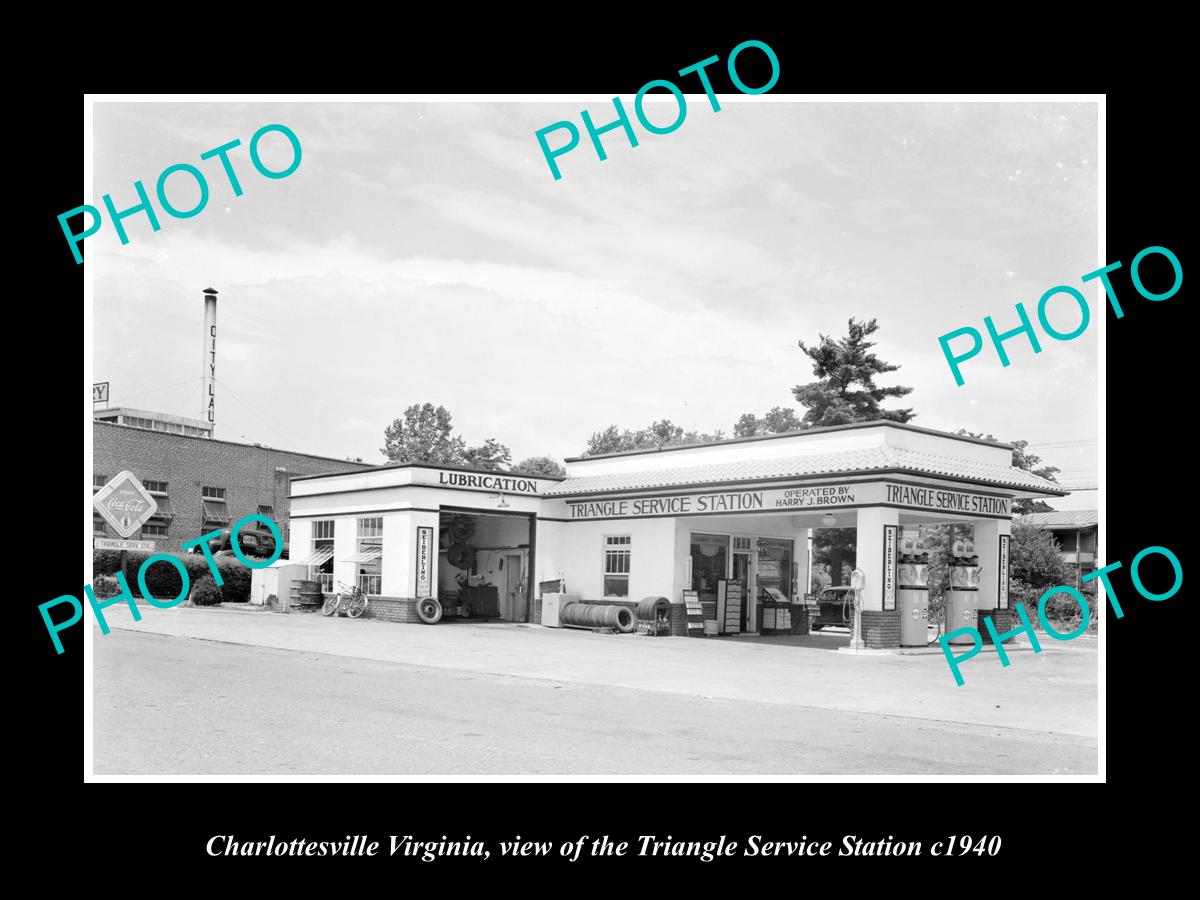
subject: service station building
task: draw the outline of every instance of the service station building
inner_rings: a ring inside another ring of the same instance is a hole
[[[290,498],[291,558],[307,566],[324,591],[355,583],[370,595],[370,616],[418,623],[417,604],[422,598],[439,597],[448,617],[462,614],[541,624],[543,591],[566,592],[588,602],[634,606],[645,597],[663,597],[671,603],[670,634],[688,635],[688,605],[704,609],[704,618],[720,618],[719,633],[753,633],[761,627],[763,606],[802,601],[809,582],[807,543],[811,529],[856,527],[863,642],[871,648],[900,646],[899,565],[901,537],[919,525],[950,523],[971,526],[978,566],[977,611],[1008,628],[1007,551],[1014,499],[1064,495],[1057,485],[1012,466],[1012,446],[883,421],[705,444],[569,459],[565,479],[409,464],[292,479]]]

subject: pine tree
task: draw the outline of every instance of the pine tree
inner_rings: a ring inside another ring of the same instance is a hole
[[[793,388],[794,399],[807,409],[803,419],[803,427],[820,427],[876,420],[906,422],[914,417],[913,409],[885,410],[879,406],[884,399],[908,395],[913,389],[905,386],[878,387],[875,382],[876,376],[896,371],[901,366],[884,362],[868,351],[875,343],[866,339],[878,330],[877,319],[859,323],[851,316],[848,325],[848,336],[838,340],[823,334],[819,335],[819,344],[809,347],[799,340],[799,348],[813,360],[813,374],[820,380]]]

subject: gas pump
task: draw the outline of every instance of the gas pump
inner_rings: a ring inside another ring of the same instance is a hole
[[[851,575],[850,584],[851,590],[846,594],[852,604],[851,617],[851,640],[848,649],[855,651],[865,648],[865,643],[861,636],[861,593],[865,586],[865,573],[861,570],[856,568]]]
[[[949,562],[950,588],[945,597],[945,634],[964,627],[977,628],[979,600],[978,588],[981,572],[972,539],[953,540],[951,547],[951,558]],[[948,642],[955,645],[973,644],[977,638],[969,634],[953,637]]]
[[[900,646],[905,647],[924,647],[929,643],[927,630],[929,609],[929,552],[918,532],[906,529],[900,540],[900,563],[898,569],[898,603],[901,615],[900,624]]]

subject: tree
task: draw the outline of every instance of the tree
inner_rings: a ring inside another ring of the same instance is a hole
[[[1046,466],[1035,468],[1041,461],[1041,457],[1027,452],[1028,440],[1011,441],[1013,447],[1012,458],[1012,466],[1057,483],[1056,475],[1061,471],[1058,467]],[[1048,512],[1054,509],[1043,500],[1023,499],[1013,499],[1013,515],[1023,515],[1034,512]],[[964,429],[959,429],[958,434],[988,441],[997,442],[996,438],[989,434],[974,433]]]
[[[515,466],[515,471],[536,475],[551,477],[565,477],[566,471],[564,467],[554,460],[545,456],[525,458]]]
[[[1018,579],[1041,593],[1052,587],[1062,585],[1075,586],[1076,572],[1061,556],[1061,547],[1051,532],[1030,524],[1014,521],[1010,549],[1010,570],[1012,579]],[[1031,615],[1036,615],[1036,609],[1030,609]]]
[[[805,427],[804,423],[797,417],[793,409],[781,407],[774,407],[761,418],[749,413],[742,415],[734,425],[734,434],[738,437],[748,437],[771,434],[778,434],[799,430]]]
[[[430,402],[422,405],[415,404],[405,409],[403,422],[398,418],[385,429],[385,447],[380,450],[391,462],[421,462],[450,465],[461,465],[466,448],[462,437],[452,437],[451,413],[442,406],[434,407]]]
[[[669,420],[654,421],[645,431],[647,439],[659,448],[666,446],[682,443],[684,432],[683,428],[674,424]]]
[[[492,438],[487,438],[483,445],[466,449],[463,453],[461,464],[468,467],[493,471],[503,471],[511,464],[511,452],[509,448]]]
[[[854,526],[843,528],[815,528],[812,533],[813,554],[812,558],[814,563],[828,567],[831,586],[843,585],[843,579],[855,565],[857,545],[857,530]]]
[[[582,456],[589,456],[638,450],[648,450],[693,443],[707,443],[724,439],[724,433],[719,430],[711,434],[694,431],[686,431],[669,420],[659,420],[638,431],[621,430],[614,424],[602,431],[593,433]]]
[[[848,325],[848,336],[838,340],[820,333],[818,345],[810,347],[799,341],[799,347],[813,362],[813,373],[819,381],[793,387],[793,394],[798,403],[807,408],[801,427],[820,427],[883,419],[905,423],[914,417],[912,409],[887,410],[880,408],[880,402],[888,398],[905,396],[913,390],[910,386],[877,387],[875,376],[898,370],[901,366],[884,362],[868,350],[875,345],[866,339],[878,330],[877,319],[859,323],[851,316]],[[862,389],[851,389],[855,385],[860,385]]]

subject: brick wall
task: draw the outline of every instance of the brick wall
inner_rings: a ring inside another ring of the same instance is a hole
[[[224,488],[227,507],[232,521],[258,511],[258,505],[271,506],[274,520],[284,529],[289,510],[288,481],[292,476],[371,469],[371,465],[207,438],[201,438],[93,421],[93,473],[111,478],[124,469],[132,472],[141,479],[165,480],[174,514],[165,535],[136,534],[132,537],[154,541],[159,549],[174,550],[217,526],[204,526],[201,493],[203,487]],[[106,525],[105,536],[116,537]]]
[[[422,624],[415,607],[417,603],[416,598],[403,598],[371,597],[364,618],[373,618],[397,623],[410,624]]]
[[[862,610],[861,614],[862,636],[865,647],[879,649],[900,647],[900,610],[883,611],[869,610]]]
[[[1002,635],[1013,627],[1016,617],[1013,609],[1000,609],[984,610],[978,610],[977,629],[981,636],[983,643],[988,644],[993,643],[991,635],[984,623],[985,617],[990,617],[993,625],[997,632]],[[1014,643],[1014,639],[1010,638],[1002,642],[1007,645]]]

